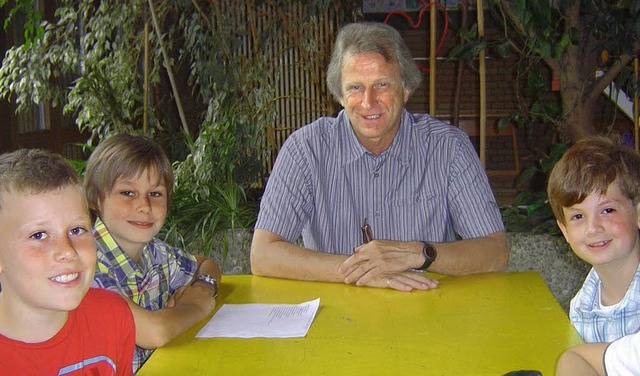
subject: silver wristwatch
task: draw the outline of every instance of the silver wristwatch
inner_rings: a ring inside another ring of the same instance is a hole
[[[199,275],[196,281],[201,281],[211,285],[214,287],[214,298],[217,298],[218,294],[218,284],[217,280],[213,277],[205,274],[205,275]]]

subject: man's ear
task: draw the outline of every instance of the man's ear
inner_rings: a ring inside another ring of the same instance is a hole
[[[566,226],[561,222],[562,221],[556,220],[557,224],[563,234],[564,238],[568,241],[567,232]]]
[[[411,94],[409,89],[405,88],[403,90],[404,98],[403,96],[404,102],[402,103],[406,105],[407,101],[408,102],[410,95]]]

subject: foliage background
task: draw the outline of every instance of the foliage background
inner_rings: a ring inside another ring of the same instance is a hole
[[[24,41],[7,50],[0,69],[0,97],[14,101],[21,111],[32,103],[46,102],[62,108],[88,136],[87,147],[91,148],[109,135],[120,132],[144,133],[163,145],[174,165],[176,181],[174,199],[161,236],[173,244],[182,246],[195,253],[212,254],[215,235],[224,229],[251,228],[256,217],[257,203],[252,191],[260,185],[264,176],[264,161],[270,158],[271,149],[266,142],[265,130],[276,121],[274,80],[278,57],[273,55],[275,42],[294,33],[304,42],[304,34],[319,17],[324,17],[337,24],[353,18],[355,1],[250,0],[234,1],[174,0],[130,0],[119,2],[84,0],[58,0],[54,19],[42,20],[41,14],[33,9],[33,1],[0,1],[0,6],[11,7],[5,24],[23,19]],[[298,64],[324,64],[332,43],[321,45],[306,43],[306,56]],[[293,7],[306,6],[306,17],[294,17]],[[251,52],[242,51],[248,40]],[[238,17],[239,11],[244,12],[244,19]]]

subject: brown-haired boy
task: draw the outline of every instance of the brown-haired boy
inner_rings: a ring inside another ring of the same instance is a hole
[[[201,256],[194,256],[183,250],[172,246],[155,237],[163,226],[173,191],[173,173],[171,164],[161,147],[151,139],[142,135],[118,134],[101,142],[88,159],[85,175],[85,186],[90,208],[97,217],[94,230],[98,253],[98,265],[93,285],[119,292],[129,302],[136,324],[136,354],[134,358],[134,372],[150,357],[152,350],[163,345],[211,313],[216,304],[217,284],[221,275],[219,267],[212,259]]]
[[[639,233],[640,165],[640,155],[630,148],[617,144],[606,138],[598,137],[580,141],[570,148],[555,166],[549,176],[548,191],[550,203],[558,224],[571,248],[579,257],[593,266],[582,287],[571,301],[569,315],[572,323],[586,342],[609,342],[640,330],[640,237]]]
[[[73,167],[60,156],[43,150],[22,150],[0,155],[0,355],[0,375],[47,375],[70,374],[131,375],[135,335],[133,318],[125,300],[115,293],[90,287],[95,268],[96,250],[91,230],[91,221],[84,193],[76,172]]]

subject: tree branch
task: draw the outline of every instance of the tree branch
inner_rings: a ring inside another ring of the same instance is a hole
[[[510,4],[508,0],[499,0],[499,6],[502,11],[507,17],[513,25],[515,30],[522,34],[526,38],[535,39],[537,36],[534,30],[527,30],[524,25],[515,13]],[[543,58],[546,64],[555,72],[558,68],[558,63],[556,60],[548,58]]]

